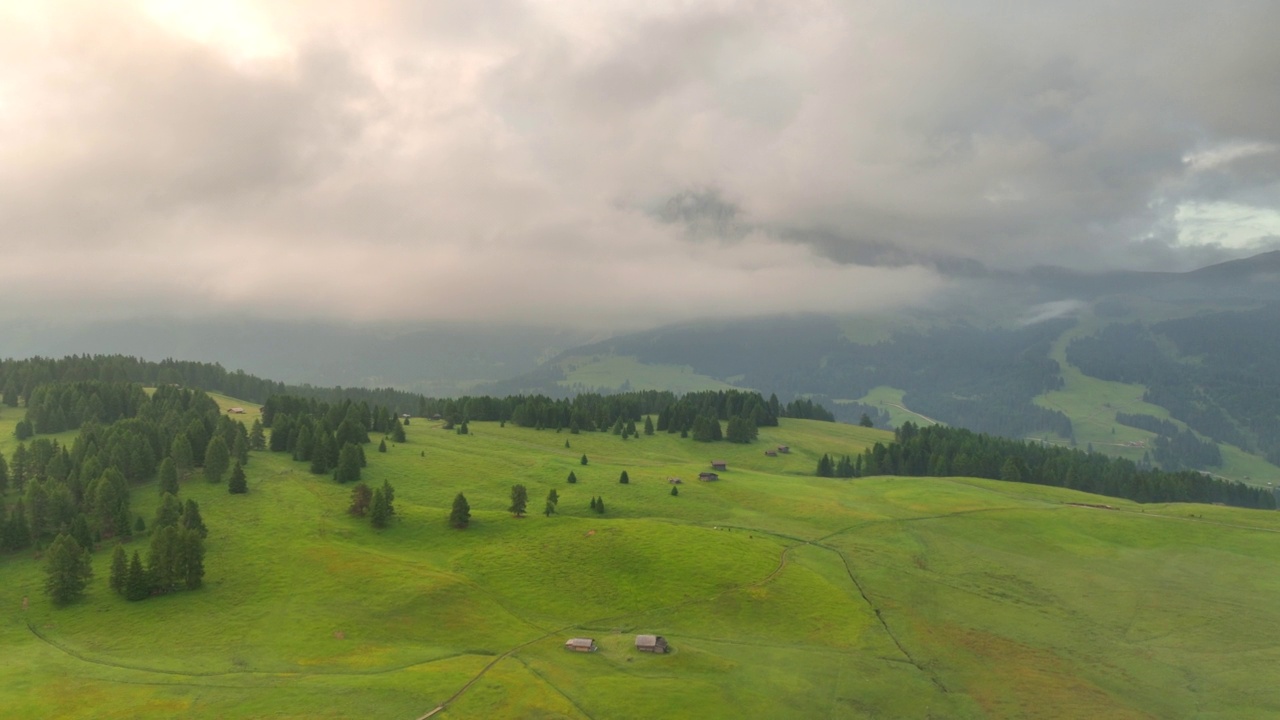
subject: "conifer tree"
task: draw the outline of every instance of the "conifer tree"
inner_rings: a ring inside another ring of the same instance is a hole
[[[596,504],[596,512],[599,514],[604,514],[605,510],[605,505],[602,497],[598,497]]]
[[[677,486],[673,485],[671,488],[670,495],[673,496],[678,496],[679,494],[679,489]]]
[[[380,488],[373,491],[370,514],[371,525],[375,528],[382,529],[388,526],[390,519],[390,514],[386,496],[382,489]]]
[[[461,529],[465,528],[469,525],[470,515],[470,510],[469,505],[463,493],[459,492],[454,499],[450,516],[450,523],[453,527]]]
[[[185,504],[183,514],[179,524],[184,528],[198,532],[201,538],[207,537],[207,529],[203,521],[200,513],[198,504],[192,499],[188,499]]]
[[[135,535],[139,535],[145,532],[147,528],[144,518],[140,515],[138,515],[135,520],[133,527],[133,531]]]
[[[649,435],[650,436],[654,434],[654,425],[650,416],[646,415],[645,417],[643,429],[645,435]]]
[[[394,442],[404,443],[406,440],[406,435],[404,429],[399,420],[396,420],[392,427],[392,432],[391,436]],[[459,434],[466,434],[465,421],[459,429]]]
[[[166,457],[161,461],[158,472],[159,484],[159,491],[162,495],[166,493],[176,496],[179,494],[179,485],[178,476],[175,463],[171,457]]]
[[[231,455],[234,461],[242,465],[249,463],[249,448],[248,439],[242,434],[237,434],[231,446]]]
[[[824,453],[818,462],[816,474],[820,477],[833,477],[833,466],[829,455]]]
[[[264,428],[260,418],[254,421],[249,436],[249,449],[253,451],[263,451],[267,449],[267,445]]]
[[[46,553],[46,573],[45,590],[55,605],[65,605],[80,597],[92,576],[92,570],[88,551],[81,547],[74,538],[66,534],[58,534]]]
[[[218,483],[222,482],[230,464],[230,452],[222,437],[215,435],[208,443],[205,450],[204,473],[206,480],[211,483]]]
[[[385,453],[387,452],[387,447],[385,439],[381,439],[378,448],[378,452]]]
[[[7,491],[9,483],[9,471],[7,462],[1,452],[0,454],[0,497],[2,497]]]
[[[150,583],[143,565],[139,552],[135,550],[132,555],[125,583],[125,595],[128,600],[135,601],[147,598],[150,594]]]
[[[567,477],[567,483],[572,484],[577,484],[577,478],[574,472],[572,470]]]
[[[525,514],[527,505],[527,488],[522,484],[516,484],[512,486],[510,495],[511,499],[511,504],[508,510],[517,518],[521,517]]]
[[[166,527],[176,526],[182,518],[184,509],[182,504],[177,497],[170,493],[166,493],[161,496],[161,500],[156,509],[152,524],[153,531],[158,531]]]
[[[179,564],[178,529],[175,525],[154,529],[149,546],[147,565],[151,588],[160,593],[167,593],[173,590],[178,580]]]
[[[204,564],[205,551],[202,533],[192,529],[183,529],[178,531],[178,546],[179,566],[182,572],[183,583],[186,589],[193,590],[201,587],[205,571]]]
[[[340,453],[338,463],[334,477],[337,482],[344,484],[352,482],[359,482],[361,478],[361,470],[359,446],[349,443],[344,445]]]
[[[580,463],[581,465],[586,466],[588,463],[588,459],[587,457],[584,453],[581,458]]]
[[[627,471],[623,470],[620,475],[619,480],[619,484],[629,484],[629,477]]]
[[[124,549],[122,545],[117,544],[113,552],[112,560],[109,579],[109,586],[112,591],[122,595],[125,593],[128,573],[128,563]]]
[[[69,533],[77,542],[82,548],[91,553],[94,548],[94,540],[84,513],[78,513],[71,524]]]
[[[228,483],[228,492],[231,494],[244,494],[248,492],[248,488],[245,474],[239,461],[237,461],[233,467]]]

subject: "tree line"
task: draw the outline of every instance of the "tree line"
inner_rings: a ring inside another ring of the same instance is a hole
[[[909,421],[896,430],[893,443],[878,443],[852,458],[852,477],[886,475],[947,477],[965,476],[1057,486],[1144,503],[1173,502],[1219,503],[1238,507],[1276,509],[1275,497],[1271,491],[1213,477],[1194,471],[1166,471],[1142,468],[1131,461],[1073,449],[1007,439],[944,426],[918,427]],[[835,475],[830,456],[824,456],[819,462],[818,474]]]

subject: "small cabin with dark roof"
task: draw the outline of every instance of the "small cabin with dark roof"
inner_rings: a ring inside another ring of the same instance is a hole
[[[772,457],[777,457],[778,453],[777,451],[771,450],[765,450],[764,452],[765,456]]]
[[[699,480],[704,481],[717,481],[719,478],[717,473],[711,472],[703,472],[699,474]]]
[[[727,469],[727,462],[723,460],[712,460],[710,464],[713,470],[723,471]]]
[[[636,648],[642,652],[659,653],[667,653],[669,650],[667,642],[664,637],[655,635],[636,635]]]
[[[597,651],[598,647],[592,638],[571,638],[565,644],[565,648],[571,650],[579,652],[592,652]]]
[[[789,446],[783,445],[779,445],[781,446],[777,446],[777,452],[783,454],[789,454],[790,451]]]

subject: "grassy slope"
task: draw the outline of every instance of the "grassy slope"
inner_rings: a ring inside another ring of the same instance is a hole
[[[31,556],[0,558],[0,707],[5,717],[417,717],[451,696],[492,662],[492,667],[438,717],[640,718],[658,714],[705,717],[1236,717],[1280,712],[1276,672],[1280,632],[1273,600],[1280,586],[1271,570],[1280,554],[1280,515],[1198,506],[1142,507],[1108,499],[1112,512],[1062,504],[1095,498],[1057,489],[966,479],[822,480],[808,476],[821,452],[852,452],[887,434],[850,426],[787,420],[752,446],[701,445],[666,435],[623,441],[613,435],[567,435],[474,423],[475,435],[459,436],[418,420],[409,427],[409,442],[369,456],[368,481],[397,487],[398,522],[381,534],[344,514],[348,491],[277,455],[255,454],[249,469],[251,494],[233,497],[197,478],[184,483],[183,494],[198,499],[210,528],[207,588],[139,603],[123,602],[105,589],[109,551],[95,555],[96,580],[84,602],[55,611],[39,591],[42,573]],[[476,520],[465,533],[446,527],[447,508],[458,490],[467,492]],[[676,651],[667,657],[638,654],[631,646],[633,632],[664,633]],[[504,512],[512,482],[528,485],[533,515],[517,521]],[[707,485],[692,479],[712,455],[729,461],[724,481]],[[565,652],[561,643],[572,635],[593,635],[603,649],[590,655]],[[155,505],[153,484],[135,490],[135,510],[149,517]],[[561,493],[560,516],[536,515],[551,487]],[[610,512],[602,519],[586,509],[594,495],[602,495]],[[794,454],[766,459],[763,446],[791,444]],[[0,411],[0,438],[11,429],[17,412]],[[679,498],[668,495],[670,475],[685,477]],[[629,470],[631,485],[616,483],[621,469]],[[575,486],[563,482],[570,469],[582,480]]]

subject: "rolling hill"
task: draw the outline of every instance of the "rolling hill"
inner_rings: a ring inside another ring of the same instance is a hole
[[[364,481],[396,488],[396,520],[382,532],[345,513],[351,490],[277,453],[253,452],[246,496],[194,477],[180,492],[199,501],[210,530],[205,588],[130,604],[106,589],[108,550],[94,554],[95,579],[83,601],[57,610],[41,594],[42,571],[31,553],[0,558],[0,634],[7,660],[0,668],[0,704],[6,717],[354,717],[417,718],[444,704],[436,718],[641,718],[660,714],[703,717],[1166,718],[1266,716],[1280,712],[1280,685],[1271,681],[1279,643],[1273,567],[1280,555],[1280,517],[1276,513],[1197,505],[1142,505],[1053,488],[965,478],[821,479],[811,475],[819,454],[854,452],[889,435],[877,429],[786,419],[751,445],[702,444],[663,433],[624,440],[608,433],[570,434],[475,422],[466,436],[415,418],[404,442],[370,454]],[[471,528],[455,531],[445,520],[457,492],[465,492],[474,513]],[[532,513],[519,520],[505,511],[513,482],[528,486]],[[660,633],[674,650],[668,655],[641,654],[632,646],[637,633]],[[156,502],[154,481],[133,488],[135,511],[149,518]],[[0,450],[9,453],[19,410],[0,408]],[[729,464],[718,483],[694,480],[712,456]],[[593,637],[600,651],[576,654],[562,647],[571,636]],[[559,511],[549,517],[537,512],[550,489],[559,492]],[[792,453],[766,458],[761,449],[788,444]],[[587,507],[596,496],[607,506],[602,516]]]

